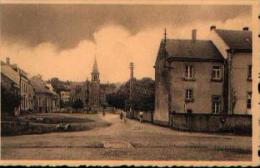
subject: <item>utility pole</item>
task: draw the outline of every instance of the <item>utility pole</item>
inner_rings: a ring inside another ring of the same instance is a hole
[[[132,104],[133,100],[133,86],[134,72],[134,63],[132,62],[130,62],[130,91],[129,96],[130,110],[130,116],[132,119],[133,115],[133,102]]]

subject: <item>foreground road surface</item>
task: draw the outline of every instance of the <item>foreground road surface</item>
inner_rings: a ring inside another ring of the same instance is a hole
[[[129,120],[125,123],[121,122],[118,115],[114,114],[106,114],[106,117],[99,116],[113,125],[101,128],[96,128],[88,131],[72,132],[52,133],[37,135],[26,135],[6,137],[2,137],[2,142],[1,155],[2,159],[24,159],[28,160],[35,159],[39,160],[43,159],[82,160],[113,160],[198,160],[251,160],[251,137],[241,136],[222,135],[198,133],[194,133],[182,132],[145,123],[141,124],[134,120]]]

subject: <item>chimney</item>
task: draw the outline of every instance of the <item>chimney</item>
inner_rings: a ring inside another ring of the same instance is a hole
[[[249,29],[249,27],[243,27],[243,31],[248,31]]]
[[[10,64],[10,58],[8,57],[6,57],[6,62],[9,66]]]
[[[215,24],[214,26],[213,24],[210,28],[210,31],[217,29],[216,28]]]
[[[192,31],[192,41],[195,42],[196,40],[196,31],[198,30],[194,29]]]

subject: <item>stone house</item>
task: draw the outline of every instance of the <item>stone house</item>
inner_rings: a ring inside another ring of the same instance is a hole
[[[156,121],[167,123],[169,119],[169,112],[185,113],[189,112],[194,113],[209,113],[216,114],[223,113],[223,80],[224,60],[221,54],[210,40],[196,40],[196,30],[193,30],[192,35],[192,39],[165,39],[161,42],[159,51],[155,66],[155,83],[156,87],[155,94],[155,104],[154,121]]]
[[[226,86],[225,84],[226,92],[225,90],[226,104],[225,111],[228,111],[229,114],[251,114],[252,92],[252,33],[247,26],[242,29],[244,30],[229,30],[217,29],[216,26],[211,26],[210,31],[211,29],[210,37],[213,42],[218,49],[226,60],[225,66],[226,76]]]
[[[163,124],[167,124],[170,112],[183,113],[210,114],[251,114],[252,84],[252,32],[246,28],[242,30],[221,30],[212,25],[209,40],[196,40],[196,30],[192,30],[192,39],[167,39],[166,34],[160,45],[155,65],[155,103],[154,120]]]

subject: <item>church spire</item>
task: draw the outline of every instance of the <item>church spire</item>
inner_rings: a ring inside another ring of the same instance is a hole
[[[96,57],[95,57],[93,66],[92,71],[92,73],[99,73],[98,68]]]
[[[99,74],[97,62],[96,57],[95,57],[92,71],[91,76],[92,74],[92,81],[100,82],[99,81]]]

